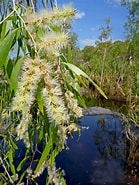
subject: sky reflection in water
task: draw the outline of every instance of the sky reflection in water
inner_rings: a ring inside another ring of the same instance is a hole
[[[124,185],[128,184],[126,172],[126,159],[127,155],[126,140],[125,134],[119,117],[110,115],[101,115],[97,116],[86,116],[81,119],[79,124],[83,126],[88,126],[90,129],[82,129],[80,138],[76,132],[72,134],[73,137],[68,139],[68,144],[69,150],[65,150],[58,156],[57,161],[57,165],[64,169],[65,171],[67,183],[69,185],[105,185]]]

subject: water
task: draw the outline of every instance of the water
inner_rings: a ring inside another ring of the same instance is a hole
[[[57,167],[64,169],[65,173],[65,178],[68,185],[139,185],[139,183],[134,183],[134,176],[130,172],[128,165],[129,147],[129,143],[126,137],[125,130],[119,116],[109,115],[98,115],[94,116],[85,116],[81,119],[80,119],[78,124],[82,127],[80,137],[77,132],[73,132],[71,137],[68,138],[67,144],[69,148],[68,150],[64,150],[57,156],[56,163]],[[15,154],[15,166],[18,166],[19,162],[24,158],[26,150],[24,143],[21,141],[17,141],[18,149]],[[46,178],[47,174],[46,170],[41,176],[36,179],[39,185],[45,185]],[[22,172],[30,165],[30,160],[27,160]],[[40,157],[39,153],[36,154],[36,159]],[[4,169],[0,167],[0,171],[1,173]],[[32,166],[36,166],[35,160]],[[32,182],[28,184],[36,185]],[[25,184],[27,184],[26,179],[25,180]]]
[[[133,184],[129,178],[128,174],[127,163],[128,152],[127,147],[127,140],[125,135],[125,131],[120,119],[118,116],[107,115],[97,116],[86,116],[81,119],[79,125],[90,128],[86,129],[81,129],[81,136],[79,137],[78,133],[74,132],[68,140],[67,144],[70,150],[65,150],[61,152],[61,154],[57,158],[57,167],[61,167],[65,172],[65,177],[68,185],[120,185]]]

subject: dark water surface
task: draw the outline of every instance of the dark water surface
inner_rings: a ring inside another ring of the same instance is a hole
[[[121,120],[119,116],[115,115],[98,115],[94,116],[85,116],[81,119],[80,119],[78,124],[83,127],[80,135],[76,132],[72,133],[72,137],[69,137],[67,144],[69,148],[68,150],[63,150],[58,156],[56,160],[56,165],[65,171],[65,178],[68,185],[139,185],[139,184],[134,184],[133,180],[129,177],[127,160],[129,153],[129,143],[126,137],[125,130]],[[18,141],[17,144],[19,149],[16,151],[14,163],[16,167],[24,157],[26,150],[24,143],[22,141]],[[46,185],[46,179],[47,173],[45,169],[45,172],[41,176],[36,179],[39,185]],[[24,168],[21,173],[31,164],[29,159],[24,166]],[[0,165],[0,172],[4,170]],[[36,159],[38,159],[40,154],[37,154]],[[27,184],[36,185],[32,182]],[[27,183],[26,178],[24,181],[26,185]],[[36,166],[35,161],[32,165]]]
[[[68,143],[69,150],[64,150],[57,158],[57,167],[61,167],[65,172],[65,177],[68,185],[125,185],[132,184],[128,178],[127,171],[127,158],[128,154],[127,145],[127,141],[124,129],[120,119],[118,116],[106,115],[100,115],[98,116],[86,116],[81,119],[79,124],[82,126],[89,127],[88,129],[82,128],[80,138],[77,132],[73,133],[71,138],[68,139]]]

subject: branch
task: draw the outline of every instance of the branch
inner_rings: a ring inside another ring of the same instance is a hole
[[[6,173],[9,178],[11,183],[14,184],[14,182],[11,177],[7,170],[5,165],[1,157],[0,156],[0,161]]]
[[[13,0],[13,9],[15,10],[13,10],[17,15],[23,23],[25,28],[25,29],[27,32],[33,43],[36,55],[37,54],[38,55],[36,44],[36,43],[33,37],[29,31],[27,27],[25,22],[16,9],[15,0]]]
[[[0,23],[1,24],[7,19],[14,13],[14,10],[4,18]]]

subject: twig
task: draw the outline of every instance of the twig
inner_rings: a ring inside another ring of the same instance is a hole
[[[14,185],[14,182],[11,177],[7,170],[5,165],[1,157],[0,156],[0,160],[5,171],[9,178],[11,183]]]
[[[37,48],[36,47],[36,43],[33,37],[29,31],[27,27],[25,22],[16,9],[15,2],[15,0],[13,0],[13,9],[15,10],[13,10],[17,15],[23,23],[26,30],[29,35],[29,36],[31,39],[33,43],[35,51],[35,52],[38,56]]]
[[[6,16],[0,23],[1,24],[7,19],[14,13],[14,10]]]
[[[31,0],[31,4],[33,11],[34,13],[35,11],[35,7],[33,1],[34,0]]]

